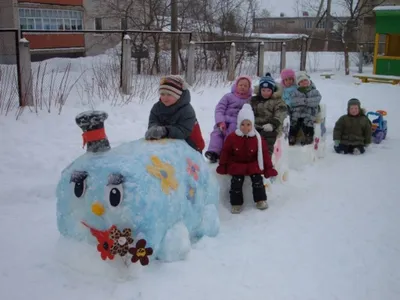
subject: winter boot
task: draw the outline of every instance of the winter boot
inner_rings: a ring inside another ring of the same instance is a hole
[[[290,146],[294,146],[296,144],[297,140],[296,136],[289,136],[289,144]]]
[[[309,145],[313,143],[313,136],[307,135],[304,137],[304,142],[303,140],[301,144],[304,146],[305,145]]]
[[[233,205],[231,208],[231,213],[234,214],[240,214],[242,210],[242,206],[240,205]]]
[[[265,201],[260,201],[256,202],[256,208],[260,210],[264,210],[268,208],[268,206],[267,201],[263,200]]]
[[[218,161],[219,157],[220,156],[216,153],[211,151],[206,151],[205,153],[205,157],[212,163],[216,163]]]

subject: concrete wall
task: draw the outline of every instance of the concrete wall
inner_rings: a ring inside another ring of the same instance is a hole
[[[0,0],[0,28],[14,28],[18,27],[18,15],[17,4],[15,0]],[[15,49],[15,36],[13,32],[5,33],[0,31],[0,64],[10,64],[16,62]]]
[[[95,30],[95,18],[97,17],[102,19],[102,30],[121,30],[121,20],[113,18],[107,17],[106,9],[101,7],[102,1],[94,0],[84,0],[83,3],[85,11],[84,20],[84,28],[87,30]],[[105,51],[116,47],[121,41],[122,37],[122,33],[113,33],[111,34],[85,34],[85,41],[86,55],[91,56],[105,53]]]

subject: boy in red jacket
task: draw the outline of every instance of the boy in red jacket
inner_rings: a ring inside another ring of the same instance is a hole
[[[267,178],[277,176],[277,171],[273,168],[266,141],[262,139],[258,132],[254,130],[254,114],[249,104],[244,104],[238,115],[236,131],[230,134],[226,139],[223,146],[217,171],[220,175],[227,174],[232,175],[230,193],[230,202],[232,206],[232,213],[237,214],[241,212],[243,203],[243,194],[242,189],[245,176],[250,176],[252,182],[253,194],[253,198],[257,208],[261,210],[268,208],[266,191],[263,182],[262,174]]]

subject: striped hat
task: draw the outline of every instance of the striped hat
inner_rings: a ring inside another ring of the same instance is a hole
[[[167,75],[169,76],[162,77],[160,82],[159,93],[161,94],[163,93],[171,95],[178,99],[180,98],[184,90],[188,89],[187,88],[187,84],[181,76],[177,75]]]

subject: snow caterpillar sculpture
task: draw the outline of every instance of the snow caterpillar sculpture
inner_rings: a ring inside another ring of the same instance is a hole
[[[83,131],[83,139],[88,151],[64,169],[57,188],[57,226],[62,236],[95,245],[103,260],[110,259],[120,256],[126,261],[130,259],[133,263],[138,262],[146,266],[151,258],[167,261],[174,261],[185,258],[191,248],[191,243],[204,236],[215,237],[219,231],[218,202],[219,186],[217,181],[200,154],[181,140],[171,140],[149,141],[142,139],[127,143],[111,149],[104,130],[104,122],[108,116],[105,112],[92,111],[82,113],[76,117],[76,122]]]

